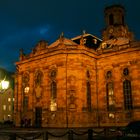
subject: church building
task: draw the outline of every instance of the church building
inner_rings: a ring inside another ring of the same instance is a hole
[[[119,5],[111,5],[113,6],[106,7],[104,11],[106,25],[102,32],[102,39],[90,34],[83,32],[83,34],[70,39],[64,37],[63,32],[56,41],[49,45],[46,41],[39,41],[30,54],[24,54],[23,50],[20,50],[20,60],[16,62],[15,85],[14,96],[15,94],[14,111],[14,120],[16,126],[20,126],[23,119],[30,120],[31,126],[40,127],[59,127],[63,128],[80,127],[97,127],[120,126],[125,126],[130,122],[136,120],[140,120],[140,41],[136,41],[132,32],[130,32],[126,23],[125,22],[125,10],[123,6]]]

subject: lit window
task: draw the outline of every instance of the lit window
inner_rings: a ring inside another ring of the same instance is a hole
[[[6,110],[6,105],[3,105],[3,110]]]
[[[109,118],[114,119],[115,117],[114,113],[109,113]]]
[[[11,98],[8,98],[8,102],[11,102]]]
[[[50,110],[52,111],[56,111],[57,109],[57,104],[55,100],[51,100]]]
[[[93,39],[95,45],[96,43],[97,45],[97,39]]]
[[[56,101],[57,95],[57,85],[55,81],[54,80],[51,84],[51,101],[50,110],[52,111],[56,111],[57,109],[57,105]]]
[[[13,98],[13,103],[15,100],[15,98]]]
[[[11,117],[12,116],[8,114],[8,118],[10,119]]]
[[[111,82],[107,83],[106,87],[107,93],[107,107],[108,111],[113,111],[115,107],[114,93],[113,88],[113,84],[114,83]]]
[[[29,87],[25,87],[24,90],[25,93],[28,93],[29,91]]]
[[[11,111],[11,105],[9,105],[9,111]]]

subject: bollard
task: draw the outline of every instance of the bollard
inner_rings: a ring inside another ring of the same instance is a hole
[[[69,130],[68,135],[68,140],[73,140],[73,131],[71,130]]]
[[[11,133],[10,138],[9,140],[16,140],[16,134],[12,134]]]
[[[43,140],[48,140],[48,132],[44,132],[44,135],[43,138],[44,136]]]
[[[88,129],[88,140],[93,140],[93,130],[92,129]]]

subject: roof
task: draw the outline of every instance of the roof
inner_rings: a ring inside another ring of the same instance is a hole
[[[76,40],[81,38],[81,36],[85,37],[90,36],[99,40],[102,41],[101,39],[91,34],[87,33],[85,33],[85,34],[77,36],[71,39],[72,40]]]
[[[113,8],[123,8],[121,9],[125,10],[124,6],[119,4],[114,4],[116,5],[107,6],[105,9],[105,11]]]
[[[102,40],[95,36],[91,34],[86,33],[82,35],[80,35],[71,39],[73,41],[78,44],[80,44],[80,41],[82,37],[83,37],[83,38],[85,41],[84,45],[89,48],[96,50],[100,45],[100,44],[102,41]]]
[[[62,43],[65,45],[72,46],[79,45],[71,40],[64,37],[63,37],[61,38],[60,38],[54,42],[50,45],[49,44],[48,48],[52,48],[57,46]]]

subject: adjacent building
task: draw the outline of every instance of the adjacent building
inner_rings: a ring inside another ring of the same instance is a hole
[[[14,82],[13,73],[9,72],[4,69],[0,68],[0,122],[3,123],[9,121],[13,121],[14,105]]]
[[[105,8],[105,16],[106,26],[103,30],[102,35],[102,40],[95,36],[84,32],[80,35],[71,39],[65,38],[63,32],[56,41],[49,45],[46,41],[40,41],[34,48],[30,54],[25,55],[22,49],[20,52],[20,58],[19,62],[16,62],[15,87],[14,93],[15,97],[14,112],[15,126],[21,126],[21,120],[30,120],[32,126],[41,127],[91,127],[114,126],[123,126],[131,121],[140,119],[140,42],[135,40],[132,32],[130,32],[125,21],[125,10],[123,6],[119,5],[114,5]]]

